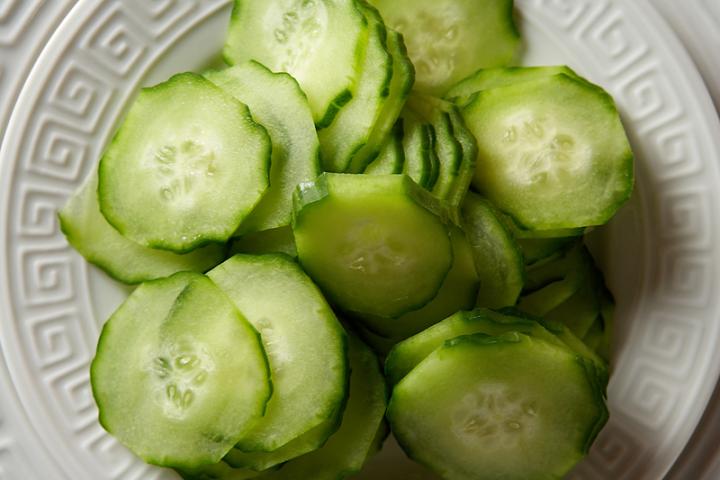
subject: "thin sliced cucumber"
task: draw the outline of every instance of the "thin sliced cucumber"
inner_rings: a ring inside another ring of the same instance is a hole
[[[439,202],[404,175],[354,175],[325,173],[312,183],[301,184],[295,196],[295,215],[293,227],[300,262],[308,273],[320,286],[331,301],[347,312],[392,318],[417,309],[429,302],[436,295],[452,265],[452,251],[445,211]]]
[[[556,308],[569,299],[588,281],[588,277],[593,274],[593,260],[586,248],[581,242],[576,242],[574,246],[568,250],[556,260],[529,266],[526,271],[526,281],[525,290],[518,302],[518,309],[533,315],[542,316]]]
[[[359,471],[372,453],[377,450],[378,436],[381,440],[384,431],[384,415],[387,401],[385,382],[380,371],[376,355],[356,337],[350,336],[349,347],[349,356],[352,373],[350,379],[350,394],[341,425],[337,432],[331,436],[327,443],[319,449],[290,461],[283,465],[280,470],[259,476],[257,480],[299,480],[303,479],[324,480],[339,480]]]
[[[378,156],[369,164],[363,173],[373,175],[377,175],[398,174],[402,173],[404,162],[404,152],[402,144],[403,132],[403,123],[399,119],[392,131],[385,141]]]
[[[206,277],[200,274],[180,273],[168,278],[143,284],[129,297],[105,324],[91,368],[93,393],[99,408],[101,425],[148,463],[190,469],[206,464],[216,463],[263,415],[271,390],[267,360],[258,335],[221,291]]]
[[[516,241],[523,255],[524,261],[526,265],[532,265],[540,261],[544,260],[565,249],[577,240],[575,237],[560,237],[556,238],[516,238]]]
[[[472,308],[475,303],[480,282],[473,259],[471,247],[463,231],[455,226],[451,231],[451,235],[453,250],[453,265],[437,295],[427,304],[418,310],[407,313],[395,319],[379,318],[365,316],[359,321],[370,331],[394,343],[413,335],[446,318],[455,312]]]
[[[379,9],[389,26],[403,34],[407,43],[410,57],[417,70],[417,90],[434,94],[442,94],[452,85],[481,68],[501,66],[512,62],[520,45],[520,38],[513,19],[513,0],[371,0]]]
[[[208,275],[228,296],[260,334],[268,357],[274,389],[265,417],[260,421],[238,441],[237,448],[246,452],[256,451],[271,452],[285,445],[302,434],[335,417],[347,394],[347,378],[346,337],[343,329],[320,292],[295,262],[283,255],[269,254],[265,255],[236,255],[213,269]],[[322,379],[316,376],[319,371],[323,372]]]
[[[546,320],[563,324],[572,331],[574,335],[580,338],[584,337],[595,322],[600,314],[600,304],[598,296],[598,277],[591,273],[576,292],[564,302],[544,315]]]
[[[426,357],[436,349],[442,346],[444,342],[459,336],[477,333],[482,333],[488,335],[501,335],[508,332],[515,331],[563,346],[563,343],[536,320],[514,314],[507,315],[481,308],[470,311],[460,311],[412,337],[398,343],[390,352],[387,358],[385,366],[386,377],[391,385],[398,382]]]
[[[88,261],[98,266],[115,279],[128,284],[135,284],[145,281],[165,277],[177,272],[184,271],[204,272],[219,263],[224,256],[225,247],[218,244],[212,244],[198,249],[186,254],[177,254],[166,251],[147,248],[128,240],[113,228],[100,213],[97,195],[97,176],[94,171],[83,185],[70,199],[59,213],[60,227],[71,245]]]
[[[355,173],[363,172],[371,161],[378,155],[384,139],[389,135],[399,116],[414,83],[415,75],[414,68],[408,57],[402,36],[396,31],[388,30],[387,47],[393,58],[393,75],[390,85],[387,100],[367,142],[354,156],[348,172]]]
[[[112,142],[100,162],[98,192],[101,211],[111,225],[123,235],[143,246],[166,249],[182,253],[211,242],[226,242],[259,201],[267,188],[271,145],[266,130],[254,122],[245,106],[199,75],[186,73],[175,76],[160,85],[142,90]]]
[[[476,141],[473,135],[467,127],[458,109],[456,108],[450,108],[447,112],[450,118],[454,138],[459,142],[462,149],[462,157],[456,180],[446,196],[446,202],[455,210],[459,209],[463,203],[476,169],[476,162],[478,149]]]
[[[512,215],[520,225],[529,230],[554,230],[604,224],[629,197],[633,186],[633,154],[612,98],[600,88],[564,74],[557,75],[479,92],[463,110],[463,115],[478,144],[479,154],[473,185],[503,211]]]
[[[598,294],[600,309],[600,314],[583,338],[583,342],[592,350],[607,362],[611,361],[611,353],[615,304],[612,294],[603,283],[599,287]]]
[[[572,69],[566,66],[536,66],[532,67],[503,67],[486,69],[482,69],[467,77],[454,86],[446,93],[445,97],[457,103],[458,105],[463,106],[469,102],[475,93],[493,88],[500,87],[551,76],[556,74],[563,73],[572,77],[579,77]]]
[[[358,88],[357,81],[367,43],[368,29],[367,22],[354,0],[286,0],[278,1],[256,0],[235,0],[224,52],[225,59],[230,65],[241,64],[249,60],[256,60],[276,72],[286,72],[293,76],[307,95],[316,125],[321,128],[330,124],[342,106],[352,98]]]
[[[306,97],[295,80],[288,74],[274,73],[259,63],[253,61],[224,70],[204,73],[205,77],[231,95],[247,105],[255,121],[266,128],[272,143],[272,151],[270,173],[270,186],[261,201],[242,223],[236,235],[251,232],[261,231],[290,225],[292,213],[292,194],[298,183],[314,179],[320,174],[319,143]]]
[[[339,428],[345,406],[344,402],[335,410],[333,418],[327,420],[275,450],[268,452],[245,452],[234,447],[222,460],[236,469],[262,471],[277,467],[288,461],[321,448]]]
[[[561,479],[584,456],[609,415],[602,394],[596,386],[588,361],[564,348],[539,339],[513,332],[495,338],[478,334],[450,340],[427,357],[395,386],[388,408],[388,417],[398,442],[410,457],[434,470],[444,478],[476,480],[491,478]]]
[[[317,132],[320,140],[324,171],[343,172],[349,170],[353,155],[367,143],[388,99],[393,72],[393,58],[387,48],[387,31],[377,10],[363,2],[357,2],[358,7],[363,13],[369,25],[369,35],[355,93],[353,97],[338,113],[330,125]]]
[[[480,285],[476,306],[495,308],[513,305],[516,303],[525,282],[525,267],[522,255],[516,242],[498,217],[496,210],[492,204],[474,193],[469,193],[465,200],[462,212],[464,228],[471,247],[476,269],[480,280]]]
[[[416,183],[427,190],[432,188],[431,185],[433,161],[437,164],[437,157],[433,158],[434,154],[433,149],[433,134],[431,125],[422,121],[415,113],[406,108],[402,114],[403,127],[404,131],[403,145],[405,161],[403,168],[403,173],[410,177]]]
[[[250,254],[283,253],[293,258],[297,257],[297,251],[291,227],[288,226],[244,235],[235,239],[231,245],[229,255],[230,256],[240,253]]]

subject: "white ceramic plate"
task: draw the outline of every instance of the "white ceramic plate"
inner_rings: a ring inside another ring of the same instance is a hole
[[[200,68],[212,61],[221,46],[229,13],[228,0],[80,0],[57,28],[22,85],[14,84],[13,91],[20,91],[0,151],[0,259],[0,346],[4,363],[0,367],[0,479],[56,479],[89,480],[174,478],[172,473],[144,465],[100,429],[88,382],[88,367],[101,323],[128,292],[75,255],[58,232],[55,212],[92,167],[140,85],[157,83],[177,71]],[[714,292],[720,291],[720,171],[720,126],[705,88],[681,47],[645,0],[517,0],[527,45],[526,64],[567,63],[614,94],[637,153],[637,194],[610,225],[596,232],[593,242],[618,301],[616,366],[609,390],[611,420],[575,477],[586,479],[660,479],[672,465],[697,424],[720,370],[720,302]],[[41,1],[0,1],[0,49],[19,37],[4,33],[20,31],[47,12]],[[391,442],[360,478],[387,479],[432,478],[403,461]],[[48,25],[58,22],[72,2],[49,2],[58,10],[49,16]],[[0,55],[0,89],[5,88],[9,64]],[[24,18],[22,25],[5,19]],[[32,7],[24,17],[16,12]]]

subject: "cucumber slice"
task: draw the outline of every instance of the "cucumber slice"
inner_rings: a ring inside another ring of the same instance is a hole
[[[212,244],[182,255],[166,251],[146,248],[127,239],[109,225],[100,212],[97,196],[97,176],[94,171],[82,186],[68,201],[58,215],[61,229],[70,244],[88,261],[98,266],[114,279],[129,284],[135,284],[145,281],[165,277],[181,271],[204,272],[220,262],[224,258],[225,247],[218,244]]]
[[[546,320],[556,322],[562,324],[571,330],[576,337],[583,338],[600,315],[600,305],[598,295],[597,275],[589,274],[576,292],[565,301],[555,308],[549,311],[544,317]]]
[[[433,149],[433,134],[431,125],[422,121],[415,113],[406,108],[402,114],[402,118],[404,132],[403,145],[405,161],[403,168],[403,173],[410,177],[416,183],[427,190],[432,188],[431,182],[432,176],[433,161],[437,163],[437,157],[433,158],[434,154]]]
[[[489,478],[560,479],[585,455],[608,415],[602,394],[596,387],[587,361],[564,348],[539,339],[513,332],[496,338],[478,334],[450,340],[431,354],[394,387],[387,414],[393,431],[401,446],[410,457],[434,470],[444,478],[477,480]]]
[[[469,189],[470,184],[476,169],[477,152],[478,152],[476,140],[472,134],[468,129],[458,109],[456,108],[450,108],[447,112],[450,118],[453,134],[460,145],[462,150],[462,156],[460,165],[457,176],[453,184],[445,198],[448,205],[454,210],[458,210],[463,203]]]
[[[513,216],[522,227],[532,230],[548,230],[583,227],[604,224],[629,197],[633,187],[633,154],[612,98],[600,88],[563,74],[480,92],[463,110],[463,115],[478,144],[479,154],[473,185],[499,208]]]
[[[532,265],[542,260],[548,259],[550,257],[565,249],[577,240],[575,237],[561,237],[557,238],[516,238],[516,242],[522,253],[526,265]]]
[[[393,58],[387,48],[387,31],[377,10],[363,2],[357,2],[358,7],[363,13],[369,25],[369,37],[354,96],[337,114],[331,124],[318,132],[321,148],[324,169],[327,171],[342,172],[349,170],[353,155],[369,141],[372,131],[380,116],[388,98],[393,71]]]
[[[247,480],[252,478],[256,478],[263,473],[247,469],[240,469],[234,468],[223,462],[220,462],[215,464],[203,466],[198,468],[190,469],[176,469],[177,473],[185,480]]]
[[[391,134],[387,137],[379,154],[367,167],[363,173],[373,175],[379,175],[398,174],[402,173],[404,162],[404,153],[402,144],[403,132],[403,128],[402,121],[398,121]]]
[[[593,261],[585,246],[580,242],[576,241],[575,245],[554,261],[544,262],[542,264],[529,266],[526,271],[526,281],[525,290],[518,302],[518,308],[522,311],[534,315],[543,316],[559,306],[573,296],[582,286],[592,273]]]
[[[392,318],[425,305],[437,294],[452,264],[453,258],[445,212],[437,200],[406,177],[399,175],[372,176],[324,173],[313,183],[301,184],[295,196],[295,215],[293,228],[300,261],[307,272],[337,306],[348,312]]]
[[[363,172],[371,161],[378,155],[384,139],[389,135],[399,116],[414,83],[415,73],[414,68],[408,57],[402,35],[395,31],[388,29],[387,47],[392,56],[393,62],[392,66],[393,72],[388,95],[381,113],[376,122],[366,144],[355,153],[348,172],[355,173]]]
[[[101,211],[111,225],[123,235],[144,246],[184,253],[210,242],[226,242],[258,202],[267,188],[270,153],[270,141],[265,129],[254,123],[246,107],[200,76],[190,73],[173,76],[165,83],[142,90],[121,127],[100,162],[98,192]]]
[[[480,281],[480,285],[476,305],[481,307],[496,308],[513,305],[516,303],[525,282],[525,269],[523,258],[515,241],[499,219],[496,210],[492,204],[474,193],[470,193],[466,198],[462,209],[463,225],[472,250],[473,259]]]
[[[482,69],[464,79],[450,89],[445,96],[461,106],[466,105],[475,93],[493,88],[500,87],[551,76],[562,73],[572,77],[580,78],[572,69],[566,66],[537,66],[533,67],[502,67],[498,68]]]
[[[277,1],[255,0],[235,0],[224,52],[225,59],[229,65],[242,64],[249,60],[256,60],[275,72],[286,72],[293,76],[307,95],[314,120],[318,128],[329,125],[341,107],[353,97],[357,88],[356,84],[367,44],[368,28],[367,22],[354,0],[285,0]]]
[[[327,442],[328,438],[338,430],[346,403],[343,402],[336,410],[332,419],[326,421],[306,432],[277,449],[269,452],[244,452],[235,447],[222,460],[236,469],[262,471],[278,467],[284,463],[307,453],[319,449]]]
[[[373,5],[377,6],[389,26],[404,35],[410,57],[417,70],[416,90],[433,94],[442,94],[452,85],[481,68],[505,65],[513,60],[520,45],[520,38],[513,20],[513,0],[491,0],[479,2],[475,0],[370,0]]]
[[[562,341],[550,332],[540,323],[533,319],[513,313],[508,315],[481,308],[470,311],[459,311],[427,329],[399,343],[390,352],[385,363],[385,371],[388,382],[392,385],[398,382],[418,364],[446,341],[459,336],[477,333],[496,336],[515,331],[559,345],[564,345]]]
[[[225,454],[262,416],[271,391],[267,361],[258,335],[221,291],[206,277],[198,274],[180,273],[168,278],[147,283],[136,289],[105,324],[91,368],[93,394],[99,408],[101,425],[146,462],[158,465],[187,468],[218,462]]]
[[[272,452],[321,424],[334,419],[347,394],[347,380],[346,337],[343,329],[317,288],[294,261],[282,255],[270,254],[266,255],[236,255],[213,269],[208,275],[228,296],[260,334],[268,356],[274,389],[264,417],[236,443],[237,449],[247,452]],[[323,372],[322,378],[316,376],[319,371]]]
[[[240,101],[246,104],[255,120],[267,129],[272,145],[270,176],[270,185],[261,201],[242,223],[235,235],[289,226],[292,214],[292,194],[298,183],[316,178],[321,172],[319,158],[319,142],[306,97],[295,80],[288,74],[273,73],[261,64],[253,61],[224,70],[204,73],[206,78]]]
[[[383,420],[386,406],[386,389],[384,379],[380,371],[377,358],[370,349],[354,336],[349,336],[349,356],[352,373],[350,379],[350,395],[340,428],[323,447],[286,463],[279,470],[259,476],[258,480],[306,479],[321,480],[332,480],[341,479],[359,471],[372,453],[376,452],[385,432]]]
[[[394,319],[365,316],[360,320],[363,325],[372,332],[394,343],[415,334],[444,319],[455,312],[472,308],[475,303],[480,282],[475,267],[471,247],[464,233],[458,227],[452,227],[451,234],[453,250],[453,265],[437,295],[427,304],[423,307]]]
[[[269,230],[247,234],[235,239],[231,245],[229,257],[239,253],[254,254],[277,253],[283,253],[293,258],[297,258],[297,251],[291,227],[287,226]]]

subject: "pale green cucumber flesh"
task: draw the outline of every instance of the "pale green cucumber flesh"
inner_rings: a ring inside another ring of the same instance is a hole
[[[247,105],[255,121],[267,129],[272,145],[270,172],[270,185],[261,201],[242,223],[235,235],[271,229],[290,225],[292,213],[292,195],[297,184],[314,179],[320,172],[318,139],[307,98],[295,80],[287,74],[274,73],[259,63],[253,61],[223,70],[204,73],[206,78],[243,103]]]
[[[300,262],[308,273],[337,307],[348,312],[392,318],[425,305],[437,294],[452,264],[452,248],[447,225],[447,214],[438,201],[403,175],[354,175],[325,173],[314,182],[302,185],[296,193],[293,229]]]
[[[392,319],[365,316],[357,320],[371,332],[393,343],[413,335],[435,324],[460,310],[466,310],[472,308],[475,303],[480,282],[476,270],[470,245],[463,232],[457,226],[451,230],[451,235],[453,250],[453,265],[436,296],[427,304],[421,308]]]
[[[283,255],[268,254],[264,255],[235,255],[208,273],[209,277],[230,299],[260,334],[268,358],[273,384],[273,395],[268,404],[265,416],[237,442],[237,448],[246,452],[271,452],[289,443],[301,435],[334,418],[347,393],[346,335],[321,293],[295,262]],[[317,372],[322,372],[322,377],[317,377]]]
[[[83,185],[68,201],[59,213],[60,227],[70,244],[88,261],[98,266],[115,279],[128,284],[136,284],[141,282],[165,277],[181,271],[204,272],[219,263],[224,256],[225,246],[217,244],[212,244],[185,254],[178,254],[163,250],[152,249],[139,245],[124,237],[111,226],[101,214],[97,197],[97,176],[94,171]]]
[[[123,235],[144,246],[184,253],[210,242],[225,242],[258,203],[267,188],[271,145],[265,129],[254,122],[245,106],[199,75],[186,73],[177,75],[162,84],[142,90],[113,140],[100,161],[98,195],[101,211],[111,225]]]
[[[410,57],[417,70],[417,91],[442,95],[449,87],[480,68],[501,66],[512,62],[520,45],[520,38],[513,20],[513,0],[495,0],[479,2],[475,0],[370,0],[380,10],[389,27],[399,31],[404,35]]]
[[[463,110],[467,125],[477,139],[478,159],[473,184],[476,189],[528,230],[548,230],[574,228],[604,224],[629,197],[633,187],[633,154],[612,98],[600,88],[562,73],[548,77],[479,92]]]
[[[99,408],[101,425],[148,463],[183,468],[192,468],[216,462],[262,417],[271,391],[267,361],[258,335],[229,300],[206,276],[181,272],[169,278],[146,283],[136,289],[105,324],[91,368],[93,393]]]
[[[321,0],[309,2],[300,0],[273,2],[262,0],[235,0],[224,52],[225,59],[231,65],[240,64],[250,60],[256,60],[275,72],[286,72],[293,76],[307,95],[316,125],[321,128],[330,124],[338,112],[354,95],[368,34],[367,22],[353,0]]]
[[[482,334],[456,338],[433,352],[394,387],[388,410],[388,417],[396,438],[410,457],[429,467],[444,478],[478,480],[486,478],[561,479],[586,455],[590,445],[607,418],[607,411],[602,394],[591,379],[586,361],[566,349],[534,338],[513,332],[499,337],[488,337]]]
[[[398,121],[392,131],[388,136],[382,146],[379,154],[365,169],[363,173],[373,175],[401,174],[404,163],[404,152],[402,144],[403,130],[402,121]]]

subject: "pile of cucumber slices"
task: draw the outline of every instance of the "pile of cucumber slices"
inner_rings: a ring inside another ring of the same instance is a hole
[[[90,177],[59,213],[62,232],[81,255],[119,281],[138,286],[105,323],[91,367],[92,386],[102,426],[147,463],[173,468],[186,479],[336,480],[357,473],[391,432],[408,455],[448,480],[561,478],[586,455],[608,416],[606,403],[614,301],[583,239],[589,229],[605,224],[632,193],[634,156],[611,96],[566,66],[518,67],[520,40],[509,0],[235,0],[224,52],[227,68],[180,75],[141,91]]]

